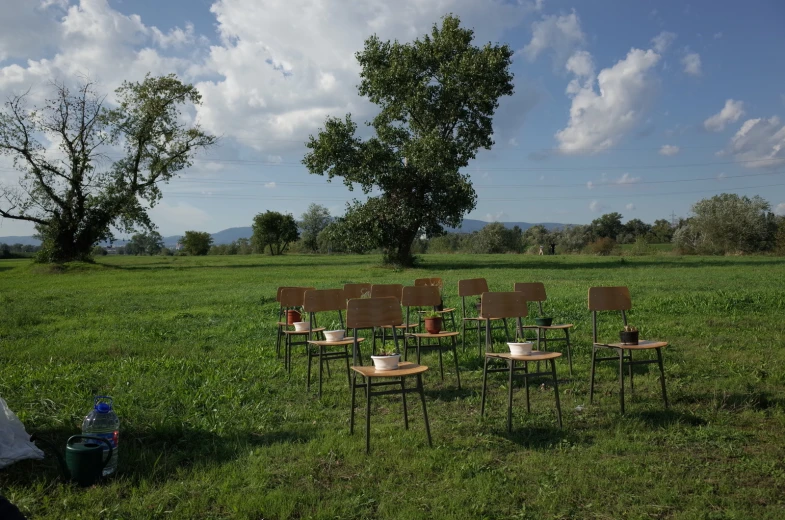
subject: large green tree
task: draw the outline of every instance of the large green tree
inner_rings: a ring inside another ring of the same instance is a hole
[[[194,152],[213,144],[216,138],[185,122],[181,112],[183,106],[199,103],[201,98],[195,87],[182,83],[173,75],[159,77],[147,77],[141,82],[125,82],[116,91],[117,105],[112,108],[105,107],[105,100],[88,81],[73,90],[63,83],[53,83],[54,95],[40,107],[28,106],[26,93],[12,97],[0,114],[0,154],[12,157],[17,170],[23,173],[18,186],[0,186],[0,217],[33,222],[43,242],[39,260],[57,262],[89,259],[92,248],[98,241],[111,238],[111,227],[130,233],[138,227],[150,229],[154,228],[146,210],[161,199],[160,184],[167,181],[189,166]],[[121,158],[111,161],[107,152],[117,153],[118,149],[123,150]],[[56,151],[48,149],[46,141],[54,144]]]
[[[197,256],[207,255],[213,242],[212,236],[208,232],[186,231],[184,235],[180,240],[180,244],[183,250],[190,255]]]
[[[693,216],[675,232],[673,240],[682,251],[713,254],[746,253],[769,250],[775,246],[777,228],[776,217],[771,211],[770,204],[760,196],[750,197],[724,193],[695,203],[692,207]]]
[[[621,221],[623,217],[620,213],[616,212],[605,214],[591,222],[591,226],[594,237],[592,238],[609,238],[616,241],[619,236],[624,230],[624,226]]]
[[[271,255],[281,255],[286,251],[290,243],[296,241],[299,237],[299,232],[297,224],[294,218],[291,214],[284,214],[268,210],[264,213],[257,214],[254,219],[252,226],[253,232],[251,243],[255,251],[262,254],[267,247]]]
[[[301,216],[299,225],[302,232],[301,239],[306,249],[312,252],[317,252],[319,249],[318,236],[332,221],[329,211],[326,207],[312,202]]]
[[[440,233],[444,225],[458,227],[466,213],[476,206],[476,195],[468,175],[461,173],[481,148],[489,149],[493,144],[492,119],[500,97],[513,94],[512,76],[509,70],[513,53],[507,45],[473,46],[473,30],[462,28],[458,17],[446,16],[440,26],[434,25],[431,33],[410,43],[382,41],[375,35],[367,39],[363,50],[356,55],[361,67],[360,94],[379,106],[379,113],[370,123],[376,134],[366,140],[356,136],[356,125],[349,114],[344,119],[328,117],[323,129],[306,144],[310,150],[303,161],[311,173],[343,178],[344,184],[351,189],[358,183],[366,195],[377,189],[382,194],[348,204],[342,224],[351,238],[366,248],[381,247],[386,262],[408,266],[412,261],[411,247],[416,237],[424,232],[431,236]]]

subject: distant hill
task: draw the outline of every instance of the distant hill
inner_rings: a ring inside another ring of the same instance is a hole
[[[463,233],[471,233],[480,230],[490,222],[480,221],[482,220],[464,219],[462,225],[458,228],[447,228],[447,231]],[[502,222],[506,228],[511,228],[517,226],[524,231],[536,225],[542,225],[549,230],[560,229],[570,224],[552,223],[548,222],[544,223],[512,222]]]
[[[242,238],[246,238],[250,239],[252,235],[252,229],[249,225],[248,227],[235,227],[226,229],[212,234],[213,242],[216,245],[228,244]],[[456,229],[450,228],[446,231],[464,233],[470,233],[478,231],[488,224],[488,222],[470,219],[464,219],[462,226]],[[5,237],[0,237],[0,243],[30,245],[39,246],[41,241],[30,236],[7,236]],[[502,222],[508,229],[517,226],[524,230],[539,224],[544,226],[550,230],[563,228],[567,224],[553,223]],[[181,237],[181,235],[175,235],[162,238],[166,247],[174,247]],[[122,246],[126,244],[126,240],[114,240],[113,246]]]

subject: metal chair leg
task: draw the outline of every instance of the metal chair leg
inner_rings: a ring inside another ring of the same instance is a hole
[[[405,382],[405,377],[401,377],[400,380],[402,395],[403,412],[404,418],[405,429],[409,429],[408,418],[407,403],[406,399]]]
[[[571,351],[571,345],[569,333],[569,327],[564,329],[566,341],[564,342],[566,343],[568,360],[570,378],[573,374],[572,362]]]
[[[367,387],[366,390],[366,453],[370,453],[370,424],[371,402],[371,377],[366,377],[366,383]]]
[[[421,374],[417,374],[417,385],[418,387],[422,405],[425,424],[428,441],[429,446],[432,447],[432,441],[426,405],[422,380]]]
[[[624,414],[624,372],[623,368],[624,360],[623,349],[616,349],[619,357],[619,375],[620,395],[621,413]]]
[[[596,348],[593,344],[592,347],[592,354],[590,374],[590,404],[593,403],[594,384],[595,380]]]
[[[512,432],[512,408],[513,388],[512,384],[513,382],[514,360],[508,359],[509,376],[508,379],[508,400],[507,423],[507,428],[508,432]]]
[[[654,350],[656,350],[658,360],[658,364],[660,369],[660,379],[663,398],[666,409],[669,407],[666,391],[665,378],[664,373],[663,360],[661,350],[662,349],[658,348]]]
[[[452,336],[452,347],[454,358],[458,388],[461,391],[461,386],[459,369],[456,343],[455,336]]]
[[[558,381],[556,372],[555,359],[551,359],[552,371],[554,388],[556,404],[559,427],[561,428],[563,427],[562,420],[562,416],[560,406],[560,400],[558,386]]]
[[[356,386],[356,377],[357,379],[356,373],[350,378],[351,400],[350,425],[350,434],[354,434],[354,426],[355,410],[356,398],[355,394]]]
[[[484,411],[486,399],[487,375],[487,370],[489,357],[488,359],[487,355],[484,359],[483,380],[482,392],[481,403],[481,417],[485,416],[484,415]]]

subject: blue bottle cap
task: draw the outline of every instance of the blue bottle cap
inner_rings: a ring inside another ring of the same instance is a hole
[[[112,408],[111,404],[104,402],[102,402],[95,405],[95,410],[99,413],[106,413],[111,412]]]

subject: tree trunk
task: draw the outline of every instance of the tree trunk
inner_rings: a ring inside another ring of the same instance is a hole
[[[419,230],[419,225],[416,229],[404,230],[397,237],[397,243],[384,250],[383,262],[386,264],[405,267],[411,267],[414,262],[414,258],[411,253],[413,242],[416,237]]]

